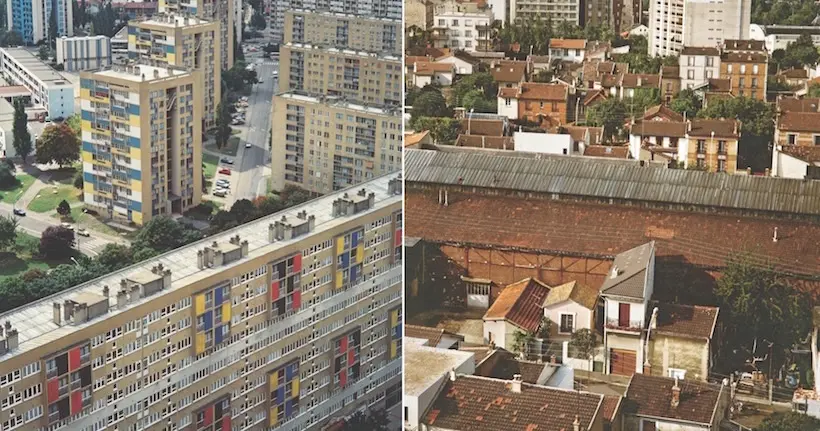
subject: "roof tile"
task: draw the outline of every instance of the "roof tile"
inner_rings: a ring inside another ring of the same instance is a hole
[[[629,409],[627,413],[642,416],[675,420],[679,420],[711,425],[713,414],[716,409],[721,392],[723,387],[693,380],[683,380],[678,383],[681,390],[679,406],[675,407],[671,406],[672,390],[675,380],[671,378],[652,376],[641,374],[634,374],[627,389],[625,396]]]
[[[704,339],[711,339],[716,325],[719,311],[717,307],[693,305],[667,304],[656,304],[658,311],[656,333],[665,334],[681,337]]]
[[[502,290],[498,297],[488,310],[484,316],[484,320],[495,320],[504,319],[527,331],[533,332],[537,331],[543,317],[543,303],[549,292],[550,287],[532,278],[528,278],[507,286]]]

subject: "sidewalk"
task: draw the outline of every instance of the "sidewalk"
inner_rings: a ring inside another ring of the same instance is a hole
[[[44,189],[49,186],[48,182],[51,178],[52,173],[43,173],[35,179],[34,183],[28,188],[15,205],[21,208],[27,208],[31,201]]]

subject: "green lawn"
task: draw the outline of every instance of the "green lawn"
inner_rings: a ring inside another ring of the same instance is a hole
[[[17,202],[22,195],[33,183],[35,181],[35,177],[27,174],[18,174],[16,177],[18,181],[17,185],[11,188],[5,189],[0,189],[0,201],[11,204]]]
[[[233,136],[229,138],[227,145],[220,149],[217,148],[214,141],[210,141],[205,145],[206,150],[216,153],[218,153],[229,156],[236,156],[237,150],[241,139],[237,136]]]
[[[77,170],[74,166],[53,171],[51,177],[51,181],[59,183],[65,185],[73,185],[74,178],[76,174]]]
[[[217,166],[219,162],[219,157],[211,154],[203,154],[204,174],[207,180],[214,177],[216,173]]]
[[[15,245],[11,251],[4,252],[0,252],[0,280],[21,274],[29,270],[36,268],[46,271],[61,264],[71,263],[70,259],[52,261],[41,259],[36,256],[39,244],[39,238],[38,238],[18,230],[16,238]]]
[[[98,232],[114,236],[122,236],[120,231],[104,223],[94,216],[83,212],[83,207],[79,206],[71,209],[70,217],[64,218],[56,213],[52,215],[52,217],[58,219],[62,222],[66,221],[75,224],[79,221],[80,228]]]
[[[70,185],[60,185],[56,187],[49,186],[41,190],[39,195],[32,200],[29,204],[28,209],[34,212],[43,213],[54,211],[62,200],[66,200],[69,204],[73,202],[79,202],[78,194],[81,192]]]

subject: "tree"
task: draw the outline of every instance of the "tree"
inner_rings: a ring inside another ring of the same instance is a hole
[[[83,172],[77,172],[74,177],[73,182],[73,186],[79,190],[83,190],[84,186],[84,181]]]
[[[18,222],[13,216],[0,216],[0,249],[6,250],[15,244],[17,233]]]
[[[258,215],[256,208],[250,200],[246,199],[242,199],[235,201],[230,210],[230,212],[239,224],[243,224],[247,222],[255,219]]]
[[[112,37],[121,29],[124,24],[117,24],[118,17],[110,2],[106,2],[105,6],[101,7],[97,13],[91,17],[92,34],[96,35],[102,35]]]
[[[699,96],[691,89],[682,89],[670,103],[669,107],[673,110],[681,114],[685,114],[686,118],[694,118],[702,108],[702,102]]]
[[[459,133],[460,125],[458,120],[451,118],[447,118],[419,117],[413,126],[417,131],[429,130],[434,143],[441,144],[452,144],[457,138]]]
[[[774,267],[758,264],[750,255],[738,254],[730,257],[721,277],[717,281],[716,295],[721,311],[721,317],[725,331],[723,353],[735,356],[727,359],[727,363],[735,363],[766,355],[769,349],[760,349],[768,343],[773,343],[771,353],[776,357],[768,359],[777,363],[782,360],[783,350],[789,348],[808,333],[811,327],[811,301],[807,294],[786,285],[781,276]]]
[[[820,420],[808,415],[795,412],[788,412],[784,413],[777,413],[766,418],[755,430],[758,431],[815,431],[820,429]]]
[[[161,253],[174,249],[186,244],[186,237],[187,233],[184,227],[168,216],[159,216],[153,218],[141,228],[132,244],[134,249],[138,249],[149,248]]]
[[[603,141],[609,141],[614,136],[625,123],[627,110],[624,101],[615,98],[609,98],[592,106],[586,113],[586,120],[588,125],[602,127],[603,129]]]
[[[121,244],[109,243],[102,249],[97,257],[97,261],[104,266],[110,271],[114,271],[130,265],[134,262],[134,256],[132,248]]]
[[[550,339],[551,332],[552,322],[547,316],[543,316],[536,335],[540,338],[546,340]]]
[[[820,54],[817,50],[810,35],[806,33],[799,35],[797,40],[789,44],[785,50],[785,54],[782,59],[777,62],[778,69],[801,68],[805,66],[814,67],[820,59]]]
[[[251,18],[250,25],[254,28],[261,31],[265,29],[267,25],[266,19],[258,9],[253,14]]]
[[[491,99],[486,97],[481,89],[475,89],[465,94],[462,100],[462,107],[470,112],[472,110],[480,113],[497,113],[497,101],[495,97]]]
[[[280,194],[280,198],[284,203],[284,208],[288,208],[304,203],[311,199],[310,192],[297,186],[293,185],[286,185],[283,190]]]
[[[70,214],[71,210],[71,208],[69,204],[66,200],[62,200],[58,205],[56,209],[58,214],[64,217]]]
[[[429,91],[424,91],[416,97],[412,106],[412,111],[411,124],[415,124],[419,117],[452,117],[452,112],[447,105],[446,101],[441,92],[436,89],[432,89]]]
[[[79,137],[81,134],[81,121],[80,116],[75,114],[66,118],[65,122]]]
[[[491,99],[495,103],[498,92],[498,85],[490,73],[484,72],[480,72],[465,76],[458,80],[451,88],[451,98],[455,106],[462,106],[465,104],[464,99],[467,94],[478,92],[482,96],[487,99]],[[425,87],[425,89],[431,89],[439,91],[433,87]]]
[[[358,411],[346,419],[341,431],[388,431],[390,422],[386,412],[382,409],[368,409],[367,413]]]
[[[11,47],[22,46],[24,43],[22,36],[15,30],[10,30],[6,32],[3,38],[2,43],[0,43],[3,47]]]
[[[41,45],[38,49],[38,56],[40,60],[44,61],[48,61],[51,55],[51,51],[47,45]]]
[[[816,83],[812,83],[809,87],[807,97],[814,98],[820,97],[820,84]]]
[[[588,327],[574,331],[569,342],[569,347],[575,350],[577,357],[587,359],[589,366],[589,370],[591,371],[593,367],[591,365],[594,353],[598,343],[595,335]]]
[[[222,100],[218,105],[217,110],[215,139],[217,148],[222,148],[226,146],[231,136],[232,130],[230,124],[231,121],[230,104],[227,100]]]
[[[774,133],[774,126],[775,114],[773,106],[764,101],[743,97],[736,97],[728,99],[720,99],[710,102],[707,108],[702,109],[698,114],[699,117],[736,119],[741,122],[741,135],[738,158],[738,168],[751,167],[755,171],[760,172],[771,164],[771,151],[768,146]]]
[[[513,333],[513,340],[512,351],[519,354],[522,358],[526,358],[526,356],[533,342],[535,337],[532,333],[519,330],[515,330]]]
[[[280,211],[285,208],[284,204],[278,197],[274,196],[261,196],[254,199],[254,204],[258,211],[261,216],[269,215]]]
[[[13,170],[6,164],[2,163],[0,166],[0,189],[9,189],[17,185],[18,181]]]
[[[25,107],[22,99],[17,99],[14,104],[13,135],[13,146],[18,156],[20,156],[25,164],[27,158],[31,153],[32,148],[31,135],[28,128],[28,119],[25,111]]]
[[[40,254],[46,257],[53,259],[65,258],[72,254],[75,240],[74,232],[70,229],[63,226],[51,226],[41,233],[39,250]]]
[[[41,164],[56,163],[61,167],[76,161],[80,158],[80,140],[70,127],[64,123],[60,123],[47,126],[41,136],[37,139],[36,146],[36,161]]]

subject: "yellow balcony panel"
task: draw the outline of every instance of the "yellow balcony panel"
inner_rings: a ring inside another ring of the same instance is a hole
[[[112,178],[112,183],[116,185],[121,187],[125,187],[129,188],[131,187],[130,180],[126,181],[115,178]]]

